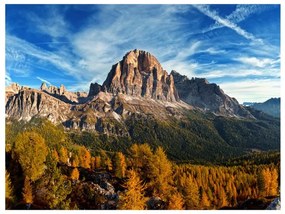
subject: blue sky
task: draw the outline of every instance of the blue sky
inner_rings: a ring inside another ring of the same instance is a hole
[[[201,77],[206,78],[211,82],[219,84],[227,94],[238,99],[240,103],[247,101],[262,102],[271,97],[280,97],[280,5],[234,5],[229,5],[6,5],[6,84],[14,82],[35,88],[39,88],[42,81],[57,86],[64,84],[69,91],[88,91],[90,82],[103,83],[112,65],[121,60],[125,53],[135,48],[145,50],[155,55],[162,65],[169,73],[174,70],[189,77]]]

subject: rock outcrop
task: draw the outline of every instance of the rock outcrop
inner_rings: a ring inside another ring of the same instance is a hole
[[[64,85],[62,83],[59,88],[55,86],[50,85],[52,86],[47,87],[46,83],[42,83],[40,90],[49,94],[52,96],[57,98],[67,103],[84,103],[87,99],[87,93],[85,92],[71,92],[67,91]]]
[[[10,97],[6,104],[6,113],[9,117],[14,118],[19,120],[23,120],[27,121],[36,116],[41,117],[45,117],[53,122],[57,122],[64,121],[66,117],[70,111],[69,105],[62,101],[58,99],[52,97],[40,91],[33,89],[23,89],[16,94]]]
[[[197,107],[205,111],[212,112],[219,115],[230,116],[236,116],[240,117],[253,118],[249,111],[247,110],[241,105],[238,102],[235,98],[232,98],[225,94],[223,90],[216,84],[210,83],[204,78],[192,78],[191,80],[186,76],[184,76],[175,71],[172,71],[171,74],[173,76],[174,80],[180,99],[189,104],[195,107]]]
[[[97,94],[93,92],[98,92],[99,90],[116,94],[120,93],[140,97],[151,98],[153,99],[167,101],[180,101],[174,85],[174,81],[172,75],[168,75],[168,74],[162,67],[156,58],[149,53],[145,51],[139,50],[136,49],[127,53],[120,62],[112,66],[112,68],[102,86],[96,84],[91,85],[89,94],[95,95]]]
[[[102,91],[102,86],[100,84],[96,83],[91,83],[90,85],[89,94],[88,92],[88,97],[95,96],[101,91]]]

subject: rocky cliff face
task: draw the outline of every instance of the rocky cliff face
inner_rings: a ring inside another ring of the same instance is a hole
[[[60,100],[50,96],[40,91],[33,89],[21,89],[18,93],[14,95],[9,98],[6,104],[6,113],[9,117],[14,118],[20,120],[24,120],[29,121],[33,116],[45,117],[54,122],[59,122],[65,120],[70,111],[69,105]]]
[[[65,86],[61,84],[59,88],[55,86],[50,85],[52,86],[47,87],[46,83],[42,83],[40,90],[49,94],[67,103],[84,103],[87,99],[87,93],[85,92],[70,92],[66,90]]]
[[[171,73],[174,79],[175,85],[177,89],[180,99],[187,103],[191,105],[199,108],[205,111],[209,111],[215,113],[219,115],[230,116],[237,116],[242,117],[253,118],[249,111],[248,111],[242,106],[238,102],[235,98],[232,98],[225,94],[221,88],[216,84],[210,83],[204,78],[192,78],[191,80],[175,71],[172,71]]]
[[[158,100],[169,101],[179,101],[178,95],[175,88],[174,83],[173,77],[166,72],[162,67],[156,58],[149,53],[141,50],[134,50],[127,53],[120,62],[112,66],[112,68],[101,88],[101,86],[95,84],[91,85],[89,94],[93,94],[99,90],[101,90],[115,94],[123,93],[124,94],[140,97],[150,98]]]

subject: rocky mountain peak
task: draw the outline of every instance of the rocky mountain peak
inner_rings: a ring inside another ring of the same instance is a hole
[[[167,101],[178,101],[179,98],[174,85],[174,81],[173,77],[166,72],[162,67],[156,58],[148,52],[141,50],[136,49],[129,52],[125,55],[121,61],[112,66],[111,70],[108,75],[102,86],[102,87],[96,83],[91,85],[89,93],[91,95],[96,95],[100,90],[111,93],[116,94],[120,93],[135,96]]]
[[[47,92],[48,88],[45,82],[44,81],[41,85],[40,89],[41,91],[45,91],[46,90]]]
[[[180,74],[174,71],[171,72],[174,79],[174,82],[178,92],[180,99],[189,104],[193,106],[198,107],[203,110],[213,112],[219,115],[234,116],[242,117],[253,118],[249,111],[239,104],[237,100],[228,96],[218,85],[214,83],[210,83],[204,78],[196,78],[188,79],[188,77]]]

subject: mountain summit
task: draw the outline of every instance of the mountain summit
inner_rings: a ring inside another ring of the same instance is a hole
[[[129,52],[125,55],[121,61],[112,66],[111,70],[108,75],[102,86],[96,84],[91,84],[89,95],[96,95],[100,90],[111,93],[116,94],[120,93],[135,96],[150,98],[158,100],[169,101],[179,101],[178,94],[174,85],[174,81],[173,76],[168,74],[162,67],[156,58],[148,52],[141,50],[136,49]]]

